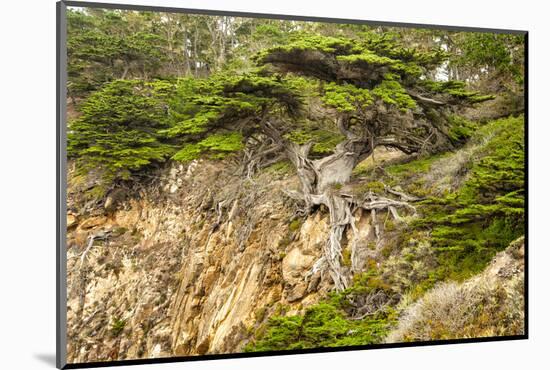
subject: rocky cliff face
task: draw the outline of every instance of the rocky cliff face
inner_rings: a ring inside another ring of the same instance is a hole
[[[306,217],[296,217],[296,203],[281,192],[300,188],[300,182],[287,162],[279,162],[250,178],[236,172],[238,167],[228,159],[221,161],[197,160],[187,165],[173,164],[148,173],[145,178],[108,190],[103,198],[86,194],[96,188],[92,173],[83,178],[70,171],[67,220],[68,276],[68,363],[242,352],[247,344],[265,343],[271,332],[268,317],[282,316],[302,322],[309,309],[325,299],[334,286],[331,276],[313,268],[324,252],[330,230],[329,211],[320,207]],[[403,219],[392,221],[389,212],[372,213],[358,209],[353,212],[354,231],[348,228],[342,238],[342,270],[354,283],[349,293],[340,294],[341,306],[332,308],[346,313],[345,323],[354,328],[365,320],[362,334],[353,345],[385,340],[391,342],[523,334],[523,241],[519,241],[498,255],[484,272],[462,283],[436,283],[438,258],[426,230],[416,230],[408,225],[416,216],[403,214]],[[343,193],[383,191],[385,186],[369,177],[400,176],[401,183],[409,188],[428,188],[436,195],[456,191],[468,178],[467,159],[482,151],[482,144],[474,142],[453,154],[410,162],[393,151],[382,150],[361,165],[353,181],[337,190]],[[384,324],[367,320],[384,310]],[[394,187],[392,192],[404,196],[400,187]],[[317,346],[314,337],[308,345]]]
[[[187,166],[176,165],[158,172],[154,179],[137,191],[110,193],[102,205],[87,204],[82,199],[86,185],[72,179],[69,196],[68,233],[68,310],[69,362],[83,362],[133,358],[144,358],[239,351],[245,343],[256,321],[285,305],[290,312],[297,312],[309,304],[316,302],[320,294],[330,289],[330,279],[314,276],[306,282],[303,278],[321,254],[328,227],[326,217],[319,212],[302,223],[297,220],[292,222],[292,204],[285,204],[279,189],[294,185],[295,178],[280,171],[267,171],[253,180],[244,182],[219,163],[200,161]]]

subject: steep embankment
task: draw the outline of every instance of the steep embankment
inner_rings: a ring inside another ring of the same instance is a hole
[[[491,122],[470,132],[468,142],[461,150],[413,159],[383,151],[376,153],[376,161],[368,160],[356,169],[353,181],[339,189],[345,193],[354,193],[405,194],[416,209],[415,213],[395,219],[384,213],[378,214],[376,219],[361,217],[367,224],[362,224],[355,213],[357,229],[367,233],[359,250],[366,254],[365,265],[353,275],[353,284],[342,292],[334,293],[297,315],[280,315],[258,324],[254,337],[245,350],[256,351],[371,344],[385,341],[395,327],[401,328],[410,320],[408,311],[419,311],[409,307],[425,296],[430,303],[441,290],[435,286],[447,281],[452,286],[481,273],[497,253],[523,234],[523,175],[523,118],[519,116]],[[456,328],[452,323],[439,324],[450,326],[439,332],[428,329],[420,336],[403,336],[395,340],[420,340],[493,335],[513,335],[522,333],[522,317],[517,314],[523,311],[521,278],[524,272],[518,270],[505,289],[510,297],[498,312],[490,304],[492,299],[503,294],[501,287],[490,283],[490,276],[482,274],[474,280],[489,285],[477,298],[467,299],[458,307],[446,305],[434,306],[434,317],[460,318],[462,310],[478,312],[477,304],[488,304],[487,310],[474,317],[464,318],[465,326]],[[350,264],[349,243],[345,242],[343,252],[343,265]],[[368,230],[374,227],[380,236],[368,239]],[[505,317],[515,319],[498,322]],[[347,235],[346,241],[351,240],[352,235]]]
[[[393,341],[515,334],[522,332],[522,251],[516,242],[483,272],[496,253],[522,233],[521,223],[522,195],[522,117],[494,122],[477,130],[466,147],[455,152],[413,159],[382,149],[355,170],[352,182],[333,189],[344,194],[355,193],[409,196],[417,211],[393,220],[385,211],[374,214],[359,210],[354,213],[355,234],[350,229],[343,237],[342,265],[345,273],[353,277],[351,287],[339,293],[329,293],[334,286],[328,274],[311,273],[313,265],[320,258],[329,233],[328,212],[322,206],[305,218],[294,217],[295,205],[281,190],[299,188],[299,182],[288,162],[279,162],[249,179],[235,173],[237,167],[229,158],[222,161],[196,160],[187,165],[173,164],[146,174],[141,181],[111,190],[100,204],[86,195],[94,184],[70,171],[69,177],[68,250],[68,362],[75,362],[301,348],[365,344]],[[350,240],[356,244],[356,254],[351,253]]]
[[[497,254],[485,271],[462,283],[450,282],[439,284],[418,301],[405,309],[396,329],[389,334],[386,340],[391,343],[396,342],[468,338],[508,335],[520,335],[524,333],[524,241],[523,237],[515,241],[504,251]]]
[[[302,278],[319,257],[328,227],[326,218],[320,212],[303,222],[291,219],[293,206],[281,195],[280,190],[295,182],[295,178],[286,174],[289,168],[285,165],[272,167],[251,182],[230,174],[234,167],[224,162],[197,161],[187,166],[175,165],[153,175],[161,180],[146,181],[141,189],[118,190],[110,193],[104,205],[95,206],[81,199],[88,184],[78,184],[81,179],[72,177],[69,197],[68,232],[68,281],[69,361],[74,362],[238,351],[250,334],[249,330],[261,314],[266,316],[283,304],[296,310],[302,305],[317,301],[318,291],[330,290],[330,281],[308,287]]]

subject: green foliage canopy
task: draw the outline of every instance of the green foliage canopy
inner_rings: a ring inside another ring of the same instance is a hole
[[[182,78],[170,80],[133,81],[115,80],[91,95],[82,105],[81,116],[70,125],[69,153],[83,169],[94,168],[104,171],[106,179],[128,178],[132,172],[171,158],[181,161],[188,161],[206,155],[211,158],[219,158],[241,149],[250,136],[260,131],[259,121],[265,113],[281,121],[281,136],[299,145],[313,140],[312,155],[318,157],[329,155],[348,134],[334,124],[339,115],[348,116],[347,128],[360,137],[389,135],[397,142],[396,133],[408,126],[401,149],[411,152],[420,150],[419,143],[434,140],[429,122],[437,120],[445,126],[450,144],[461,143],[468,128],[454,124],[448,112],[452,107],[483,101],[491,98],[467,90],[466,84],[456,81],[440,82],[429,79],[429,73],[448,56],[439,49],[422,50],[404,47],[394,33],[380,34],[362,29],[349,37],[314,34],[303,31],[290,31],[284,38],[280,26],[268,23],[252,33],[250,40],[263,40],[260,44],[269,46],[256,55],[257,68],[238,74],[231,70],[215,73],[203,78]],[[70,32],[69,49],[70,65],[100,73],[120,67],[138,65],[141,70],[154,69],[157,62],[162,61],[163,42],[158,42],[160,24],[151,15],[135,16],[131,13],[117,12],[82,13],[69,11]],[[72,87],[92,76],[80,70],[69,72]],[[88,83],[95,88],[114,78],[112,73]],[[207,22],[206,17],[196,21]]]
[[[102,172],[106,180],[112,180],[116,178],[128,178],[133,170],[139,169],[156,161],[161,161],[173,154],[173,147],[164,141],[160,131],[169,126],[169,118],[167,114],[167,100],[173,89],[173,85],[165,81],[145,82],[134,80],[116,80],[106,85],[103,89],[92,94],[82,106],[82,115],[70,124],[68,134],[68,154],[70,158],[77,158],[80,169],[86,171],[94,169]]]
[[[105,180],[127,179],[132,173],[155,163],[159,163],[171,158],[181,161],[187,161],[198,158],[203,153],[213,158],[221,158],[227,154],[243,148],[243,133],[254,131],[256,127],[253,120],[266,105],[274,106],[280,111],[291,112],[298,109],[299,98],[277,78],[256,76],[230,76],[222,74],[206,79],[183,78],[178,80],[160,80],[148,82],[137,80],[116,80],[107,84],[100,90],[91,94],[81,107],[82,115],[70,124],[68,139],[68,155],[76,159],[80,169],[86,171],[93,169],[101,171]]]

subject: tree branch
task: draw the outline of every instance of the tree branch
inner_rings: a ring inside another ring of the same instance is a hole
[[[408,94],[414,98],[424,103],[431,104],[439,106],[442,106],[448,104],[445,102],[441,101],[430,98],[424,97],[411,91],[407,91]]]
[[[336,124],[339,130],[347,139],[351,140],[357,137],[356,136],[352,131],[350,131],[348,126],[349,122],[349,116],[342,114],[336,118]]]

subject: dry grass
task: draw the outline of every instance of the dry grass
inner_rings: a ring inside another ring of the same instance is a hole
[[[419,341],[460,338],[467,338],[523,334],[524,330],[523,252],[523,239],[513,242],[506,251],[499,253],[491,264],[484,272],[462,283],[450,282],[439,284],[418,301],[409,305],[403,312],[396,329],[389,334],[385,341],[392,343],[398,342]]]

